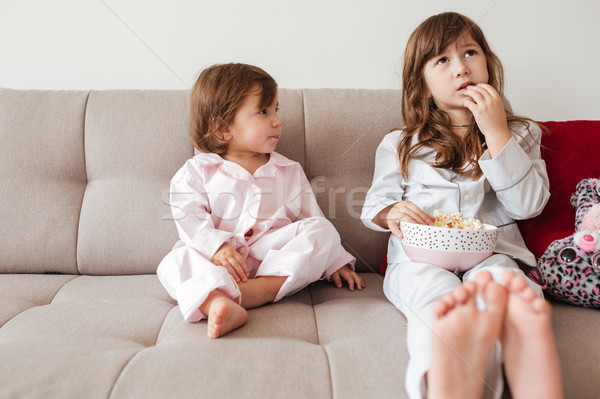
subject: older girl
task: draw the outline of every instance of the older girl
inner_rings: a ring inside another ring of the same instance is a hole
[[[446,294],[451,295],[462,282],[475,280],[475,275],[483,271],[501,283],[504,272],[509,271],[518,277],[517,281],[526,281],[537,295],[542,296],[541,289],[525,277],[519,265],[535,266],[535,258],[525,246],[514,220],[534,217],[542,211],[549,197],[548,180],[544,162],[540,157],[541,130],[533,121],[514,115],[503,102],[503,69],[499,60],[490,48],[480,28],[470,19],[455,13],[443,13],[427,19],[411,35],[406,48],[403,73],[403,107],[404,127],[387,135],[377,149],[373,182],[363,207],[362,218],[367,227],[380,231],[392,231],[388,249],[388,265],[384,285],[385,296],[408,318],[408,347],[410,358],[406,376],[406,385],[410,398],[424,398],[427,394],[427,374],[432,365],[432,326],[435,303]],[[402,233],[398,227],[401,221],[432,225],[434,220],[431,214],[434,208],[449,212],[460,212],[467,218],[478,218],[484,223],[499,226],[499,238],[495,254],[464,274],[456,274],[433,265],[411,262],[401,246]],[[482,345],[484,360],[481,367],[459,363],[456,367],[470,368],[477,376],[475,385],[481,392],[471,392],[472,397],[481,397],[485,388],[485,396],[500,398],[503,386],[500,347],[494,343],[501,338],[501,329],[486,338],[495,345]],[[445,398],[456,397],[457,387],[447,386]],[[525,397],[519,390],[521,384],[511,385],[513,393]],[[499,313],[503,326],[505,311]],[[510,359],[511,370],[518,361]],[[507,307],[506,317],[514,315]],[[436,312],[440,317],[446,312]],[[456,385],[463,382],[454,379]]]

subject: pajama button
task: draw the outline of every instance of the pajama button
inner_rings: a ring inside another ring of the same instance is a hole
[[[244,247],[242,247],[239,252],[242,254],[245,254],[246,252],[246,248]]]
[[[470,201],[471,196],[468,194],[467,193],[464,197],[464,200],[468,201],[469,199]]]

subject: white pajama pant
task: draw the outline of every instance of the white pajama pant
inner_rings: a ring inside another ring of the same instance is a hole
[[[420,263],[415,263],[408,260],[398,263],[389,263],[384,280],[384,291],[387,298],[407,317],[407,346],[410,357],[405,380],[406,389],[410,399],[417,399],[426,398],[425,375],[429,369],[431,360],[431,339],[434,303],[445,294],[451,292],[462,283],[458,276],[449,271],[436,266]],[[496,282],[503,283],[502,274],[508,270],[525,277],[516,262],[506,255],[497,254],[492,256],[465,273],[462,281],[471,281],[480,270],[488,270]],[[490,358],[486,373],[484,398],[501,398],[504,385],[502,370],[502,355],[499,342]],[[529,285],[535,289],[539,296],[543,297],[542,288],[527,278]]]
[[[332,224],[324,218],[315,217],[295,222],[278,229],[269,230],[249,247],[249,254],[245,261],[251,278],[262,276],[288,276],[275,298],[275,302],[302,289],[311,283],[329,275],[346,264],[354,262],[354,258],[344,250],[340,242],[339,235]],[[171,297],[177,300],[185,321],[194,322],[207,317],[198,309],[212,291],[219,290],[235,301],[241,304],[241,293],[236,282],[224,267],[216,266],[190,246],[180,241],[158,266],[157,275]]]

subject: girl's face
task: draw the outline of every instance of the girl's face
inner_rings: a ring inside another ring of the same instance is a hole
[[[282,127],[282,122],[277,114],[278,110],[278,97],[276,93],[273,103],[266,108],[260,108],[261,99],[259,87],[252,90],[247,94],[235,115],[233,120],[229,125],[225,137],[229,138],[226,154],[238,153],[252,153],[267,154],[273,152],[281,135]]]
[[[444,49],[442,53],[431,59],[425,64],[423,74],[426,85],[438,108],[446,112],[451,116],[463,113],[468,116],[469,110],[463,106],[468,97],[463,94],[464,90],[468,85],[484,83],[488,83],[489,76],[485,54],[481,48],[470,34],[466,34],[455,43]]]

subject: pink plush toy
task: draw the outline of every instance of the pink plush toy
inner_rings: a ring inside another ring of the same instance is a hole
[[[600,179],[584,179],[577,184],[576,192],[571,196],[571,204],[576,208],[575,233],[568,237],[557,240],[550,244],[538,262],[538,269],[530,273],[530,277],[541,285],[544,291],[552,297],[561,301],[580,306],[600,308]]]

